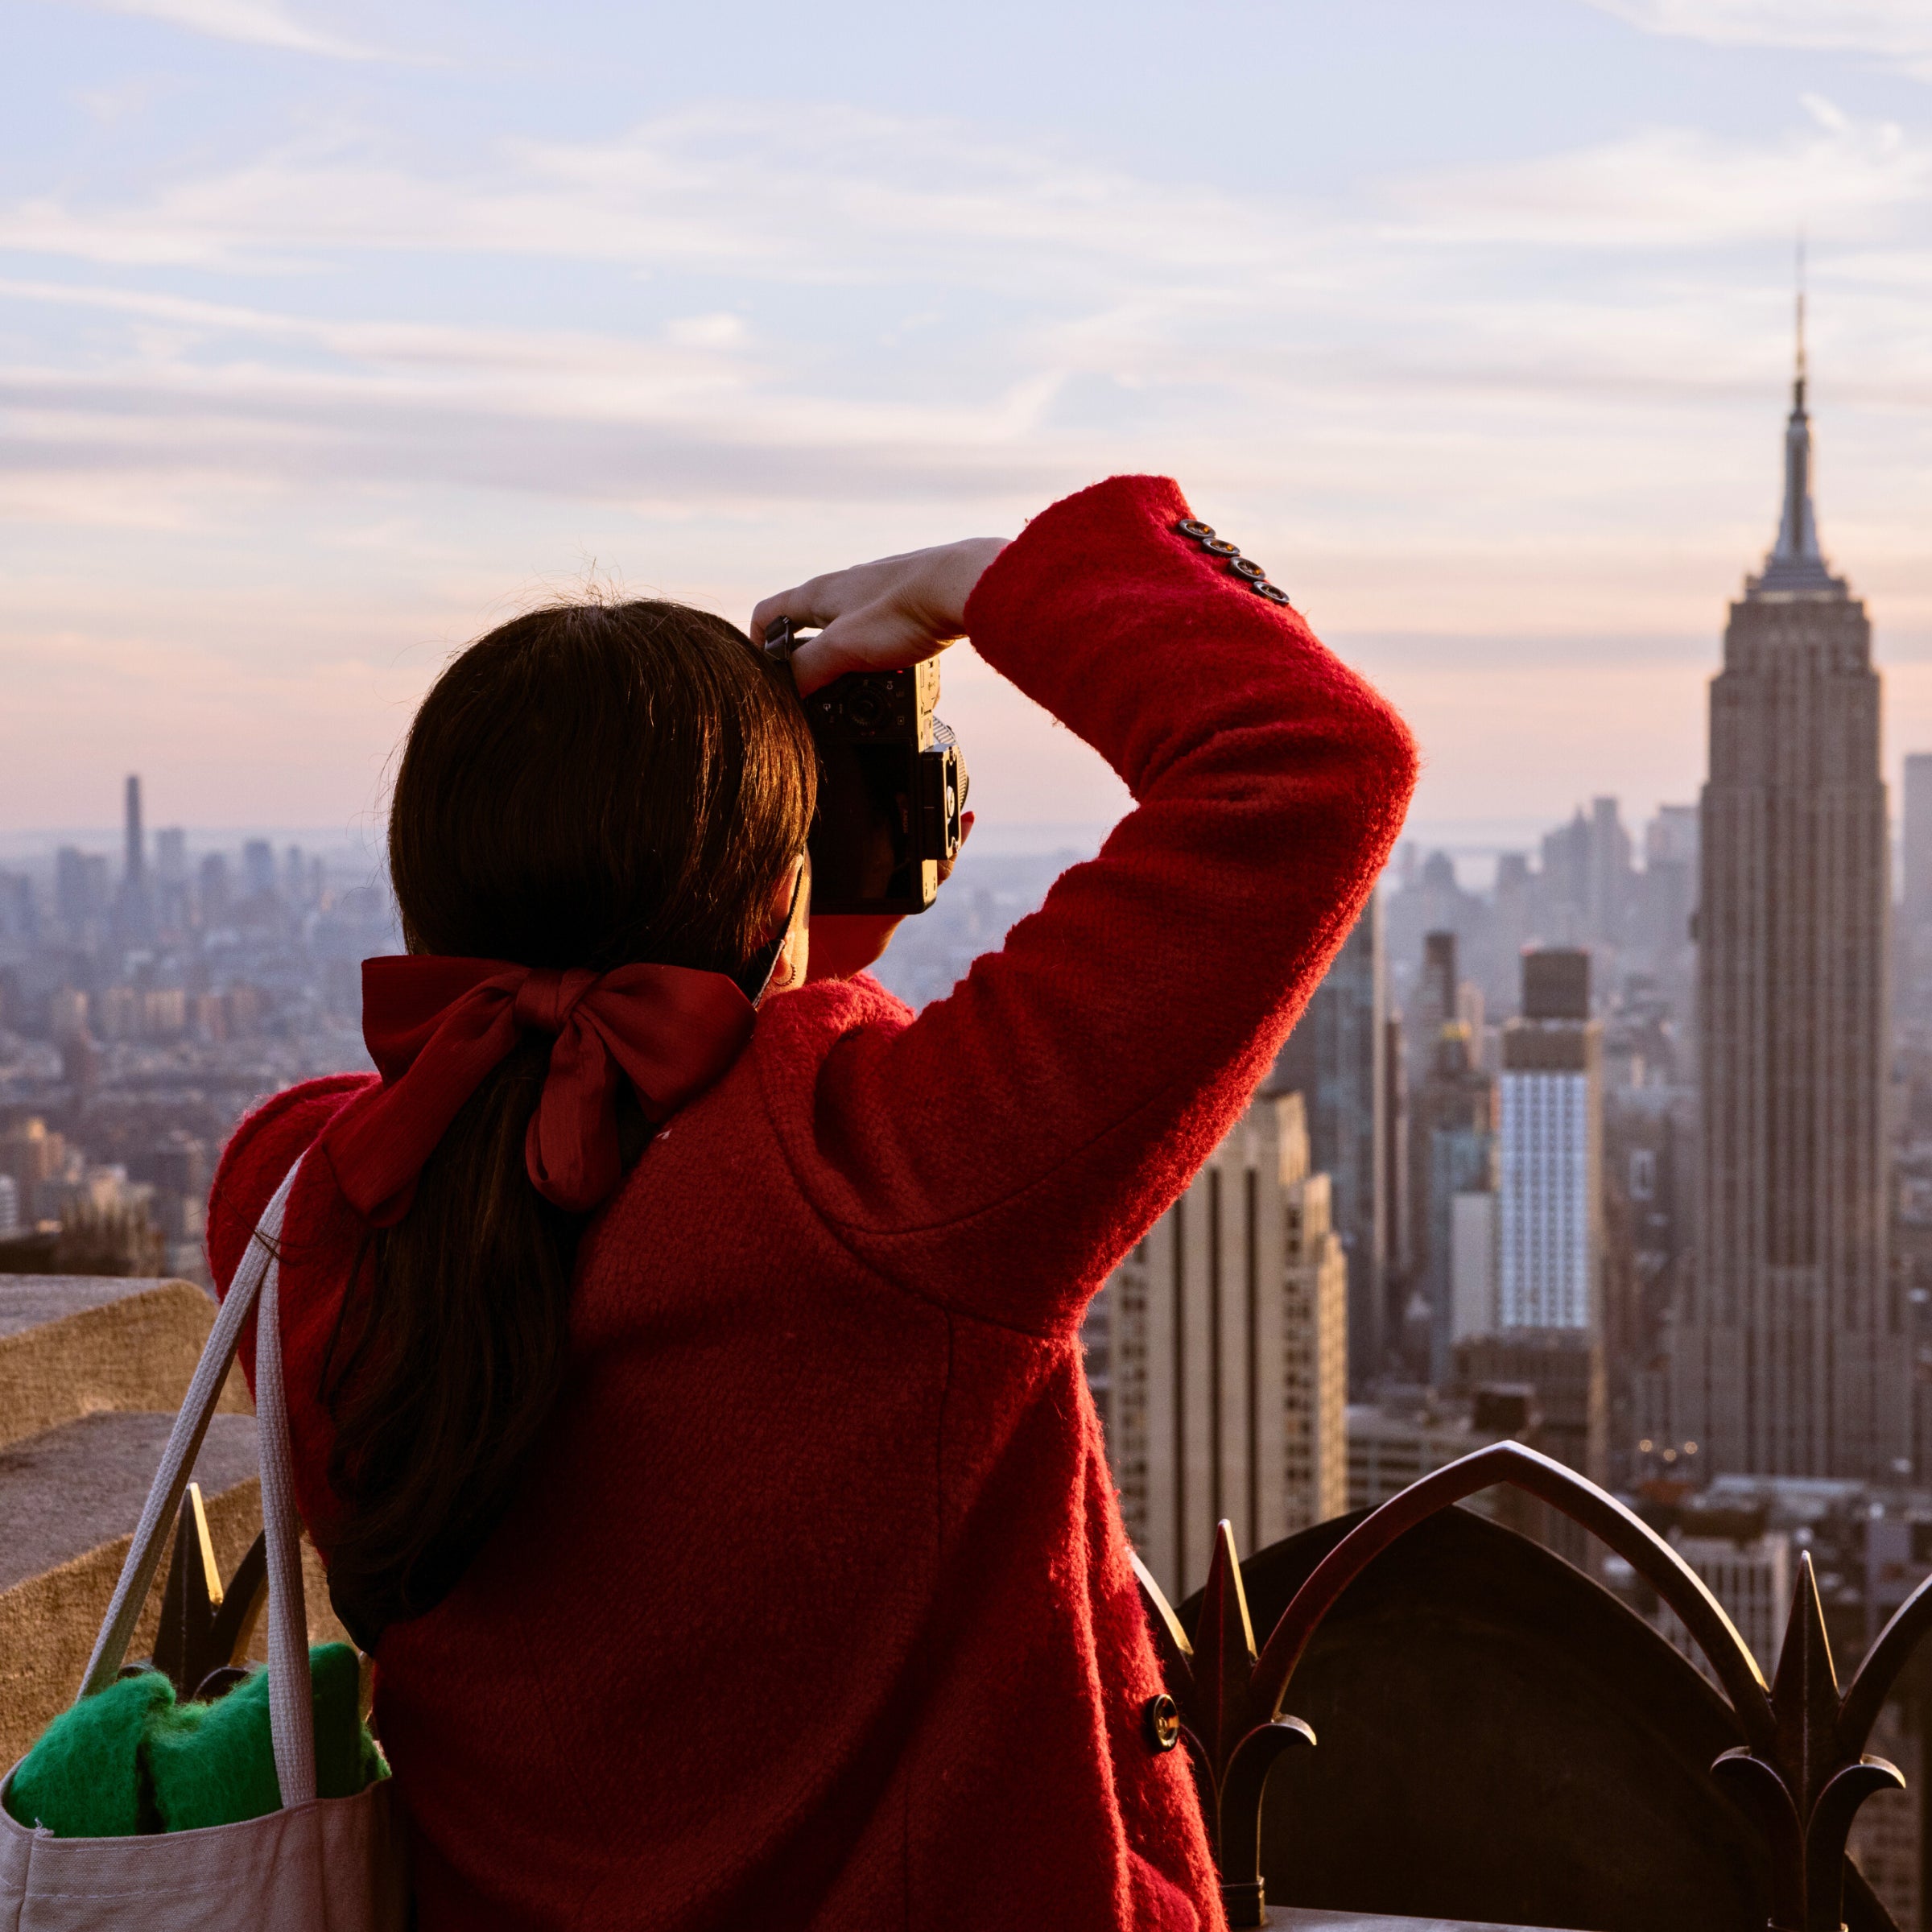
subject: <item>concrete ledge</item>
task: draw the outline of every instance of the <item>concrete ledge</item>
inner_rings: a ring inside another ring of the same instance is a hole
[[[75,1695],[129,1546],[133,1530],[173,1420],[171,1414],[95,1414],[0,1451],[0,1773],[19,1757]],[[231,1572],[262,1526],[253,1418],[216,1415],[196,1465],[217,1558],[225,1577]],[[311,1641],[332,1641],[345,1636],[332,1615],[320,1563],[305,1544],[304,1571]],[[151,1652],[159,1609],[159,1575],[130,1645],[131,1657]],[[264,1657],[265,1627],[258,1627],[255,1653]]]
[[[0,1596],[21,1583],[131,1534],[174,1422],[171,1414],[102,1414],[84,1418],[0,1451]],[[257,1477],[255,1426],[253,1418],[220,1414],[213,1418],[193,1475],[208,1504]]]
[[[78,1277],[0,1275],[0,1449],[77,1418],[102,1411],[163,1412],[178,1409],[212,1325],[216,1305],[204,1290],[185,1282]],[[232,1373],[220,1405],[225,1414],[250,1413],[246,1385],[238,1370]]]

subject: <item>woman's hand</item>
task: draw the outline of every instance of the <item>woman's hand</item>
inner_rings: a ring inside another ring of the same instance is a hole
[[[766,625],[782,617],[799,627],[821,625],[818,634],[799,646],[791,660],[800,694],[808,694],[851,671],[904,669],[931,657],[964,634],[965,605],[986,568],[1005,546],[1006,539],[976,539],[896,555],[832,572],[762,601],[752,613],[752,642],[762,645]]]

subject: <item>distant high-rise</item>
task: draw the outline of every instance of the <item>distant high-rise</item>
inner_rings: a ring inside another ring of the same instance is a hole
[[[1550,943],[1620,945],[1625,939],[1633,881],[1629,836],[1621,820],[1618,800],[1613,797],[1596,797],[1587,815],[1579,808],[1569,823],[1546,834],[1542,841],[1542,868],[1538,883],[1542,936]]]
[[[1425,1050],[1436,1038],[1443,1025],[1458,1018],[1458,959],[1456,935],[1453,931],[1436,930],[1425,935],[1422,975],[1417,997],[1414,1018],[1418,1035]]]
[[[1504,1029],[1498,1088],[1496,1321],[1491,1333],[1474,1336],[1458,1348],[1459,1366],[1467,1383],[1525,1385],[1534,1389],[1538,1446],[1596,1481],[1606,1476],[1607,1365],[1603,1345],[1603,1240],[1601,1027],[1590,1018],[1590,952],[1581,948],[1534,951],[1522,956],[1521,1016]],[[1540,1538],[1562,1554],[1588,1566],[1585,1540],[1568,1520],[1546,1510],[1530,1514]]]
[[[1394,1296],[1406,1284],[1410,1265],[1408,1099],[1406,1044],[1404,1022],[1398,1013],[1392,1011],[1385,1023],[1382,1079],[1382,1163],[1386,1187],[1387,1277],[1384,1285],[1382,1328],[1385,1344],[1394,1327]]]
[[[1480,1062],[1480,1042],[1459,1018],[1455,935],[1435,931],[1426,936],[1424,972],[1418,998],[1418,1060],[1409,1100],[1408,1260],[1410,1286],[1422,1295],[1430,1312],[1426,1360],[1413,1361],[1411,1368],[1440,1385],[1450,1377],[1455,1330],[1453,1266],[1456,1196],[1488,1191],[1493,1185],[1494,1090]]]
[[[1699,846],[1697,806],[1661,804],[1645,831],[1645,868],[1636,897],[1638,910],[1633,936],[1651,953],[1654,965],[1666,969],[1686,952],[1690,941],[1690,923],[1695,902]]]
[[[56,864],[56,905],[60,918],[69,929],[70,937],[76,937],[92,922],[103,916],[109,905],[107,861],[104,857],[69,846],[58,849]]]
[[[1620,819],[1618,800],[1612,796],[1593,799],[1587,850],[1584,907],[1587,937],[1593,943],[1615,947],[1624,941],[1632,881],[1630,838]]]
[[[1785,439],[1784,497],[1776,546],[1730,611],[1722,670],[1711,685],[1709,774],[1702,807],[1698,1010],[1703,1089],[1698,1258],[1687,1305],[1674,1331],[1670,1417],[1679,1439],[1698,1443],[1699,1472],[1894,1478],[1909,1466],[1911,1357],[1889,1270],[1885,1100],[1889,1057],[1888,810],[1880,766],[1880,680],[1872,666],[1868,614],[1821,557],[1812,502],[1801,306],[1798,369]]]
[[[242,849],[242,869],[246,890],[252,898],[272,894],[275,889],[275,862],[272,844],[264,838],[246,840]]]
[[[1645,857],[1647,868],[1663,864],[1680,864],[1695,869],[1698,862],[1700,842],[1699,807],[1695,805],[1660,804],[1645,832]]]
[[[1109,1463],[1130,1541],[1164,1589],[1176,1601],[1204,1580],[1216,1521],[1229,1518],[1243,1550],[1256,1549],[1346,1509],[1348,1260],[1331,1224],[1329,1178],[1311,1170],[1305,1111],[1298,1094],[1255,1100],[1179,1199],[1104,1285],[1084,1325],[1088,1378],[1104,1428]]]
[[[1387,998],[1382,898],[1377,889],[1284,1046],[1265,1092],[1301,1094],[1306,1108],[1313,1166],[1331,1177],[1335,1228],[1348,1256],[1350,1374],[1358,1385],[1375,1376],[1382,1365],[1390,1202],[1385,1113],[1386,1100]]]
[[[116,909],[115,927],[123,941],[145,942],[152,938],[153,907],[147,871],[141,782],[138,774],[130,774],[126,780],[124,867]]]
[[[1406,1185],[1398,1208],[1404,1224],[1402,1248],[1404,1263],[1417,1286],[1425,1288],[1430,1243],[1428,1129],[1418,1103],[1433,1070],[1443,1029],[1457,1019],[1458,952],[1455,933],[1437,929],[1424,935],[1422,969],[1410,1011],[1404,1062],[1410,1087],[1404,1111],[1409,1143],[1404,1162]]]
[[[1590,954],[1582,950],[1548,950],[1523,956],[1523,1014],[1504,1029],[1499,1088],[1497,1327],[1531,1328],[1595,1331],[1601,1326],[1600,1274],[1602,1257],[1602,1113],[1600,1028],[1590,1019]]]
[[[229,868],[224,855],[215,852],[203,857],[198,870],[197,897],[200,919],[204,927],[221,927],[229,916],[233,897]]]
[[[125,783],[125,844],[124,885],[131,891],[140,887],[145,881],[146,865],[141,782],[138,775],[129,774]]]
[[[1932,753],[1909,753],[1904,760],[1902,848],[1903,895],[1901,910],[1901,960],[1906,976],[1905,991],[1909,1011],[1915,1019],[1932,1016]]]

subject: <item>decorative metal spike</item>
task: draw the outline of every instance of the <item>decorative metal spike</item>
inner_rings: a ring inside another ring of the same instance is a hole
[[[1836,1741],[1839,1694],[1811,1556],[1807,1551],[1801,1555],[1793,1600],[1770,1695],[1777,1730],[1777,1755],[1799,1816],[1806,1818],[1840,1763]]]
[[[1223,1771],[1241,1737],[1250,1727],[1250,1689],[1255,1658],[1253,1633],[1231,1525],[1225,1519],[1217,1525],[1195,1637],[1196,1722],[1218,1772]]]

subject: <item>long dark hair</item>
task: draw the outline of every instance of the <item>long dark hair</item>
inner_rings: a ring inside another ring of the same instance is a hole
[[[563,968],[651,961],[737,973],[770,936],[774,894],[804,843],[815,803],[816,764],[792,681],[723,619],[670,603],[638,601],[543,609],[502,625],[457,656],[429,691],[410,728],[395,784],[389,832],[391,876],[410,950]],[[324,1368],[322,1394],[336,1430],[328,1474],[341,1513],[328,1527],[331,1594],[349,1629],[369,1645],[387,1624],[422,1613],[444,1596],[504,1510],[564,1373],[569,1292],[577,1242],[588,1217],[560,1210],[537,1195],[525,1171],[525,1129],[541,1092],[551,1040],[531,1035],[484,1081],[430,1158],[402,1221],[367,1235]]]

